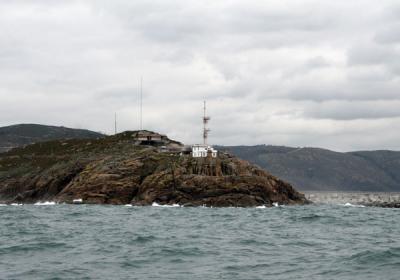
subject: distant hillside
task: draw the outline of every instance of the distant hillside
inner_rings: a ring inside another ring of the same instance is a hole
[[[50,126],[35,124],[19,124],[17,125],[8,126],[4,127],[0,127],[0,153],[11,149],[17,147],[39,142],[62,139],[93,139],[105,136],[99,133],[87,130],[79,129],[74,129],[63,127]]]
[[[219,147],[219,149],[228,151],[235,155],[258,165],[275,175],[287,181],[300,190],[329,190],[352,191],[400,191],[400,152],[390,151],[364,151],[345,153],[341,153],[323,149],[313,148],[297,148],[278,146],[271,146],[259,145],[257,146],[241,146]]]

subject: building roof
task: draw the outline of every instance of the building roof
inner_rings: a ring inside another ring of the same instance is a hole
[[[193,144],[192,147],[212,147],[210,145],[204,144]]]
[[[164,134],[160,134],[155,132],[147,131],[139,131],[133,136],[137,138],[140,137],[149,137],[162,138],[166,138],[168,137]]]

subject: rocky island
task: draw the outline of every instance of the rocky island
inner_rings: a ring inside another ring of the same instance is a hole
[[[138,141],[141,131],[132,131],[97,139],[80,139],[58,140],[34,144],[19,148],[0,154],[0,203],[34,203],[40,201],[54,201],[60,203],[117,204],[150,205],[154,203],[163,204],[177,204],[185,206],[229,206],[246,207],[279,204],[305,204],[309,202],[304,195],[298,192],[289,184],[271,175],[260,168],[226,153],[219,153],[217,157],[193,158],[183,145],[164,136],[161,143],[151,143],[151,141]]]

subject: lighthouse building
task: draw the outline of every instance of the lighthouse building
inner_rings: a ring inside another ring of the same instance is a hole
[[[216,158],[218,152],[212,147],[208,145],[200,144],[196,144],[192,146],[192,156],[195,158],[202,157],[206,157],[210,155],[211,157]]]

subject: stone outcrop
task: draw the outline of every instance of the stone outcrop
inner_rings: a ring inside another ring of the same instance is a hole
[[[0,156],[0,201],[6,202],[31,203],[39,201],[52,201],[70,203],[80,198],[83,203],[150,205],[155,202],[159,204],[178,204],[186,206],[238,206],[243,207],[265,205],[270,207],[273,203],[286,204],[304,204],[308,202],[303,195],[294,190],[291,186],[257,167],[228,154],[220,153],[218,158],[195,158],[165,149],[162,150],[158,147],[136,145],[132,137],[134,132],[127,132],[118,135],[96,140],[79,140],[55,141],[13,150]],[[175,150],[178,142],[170,140]]]

